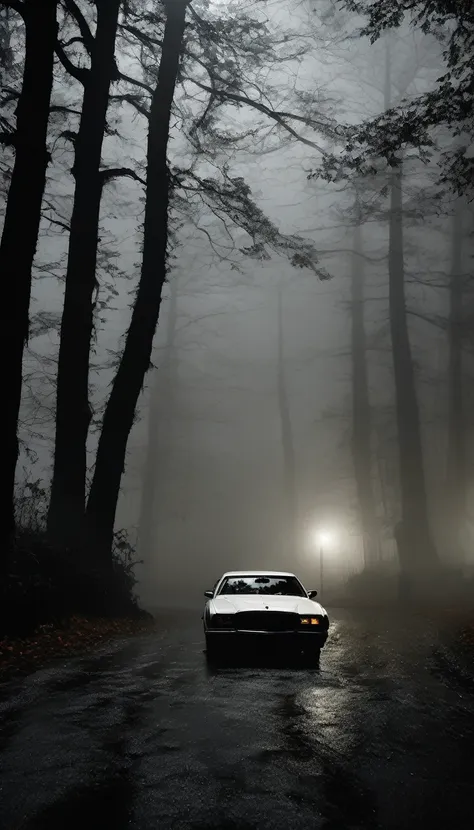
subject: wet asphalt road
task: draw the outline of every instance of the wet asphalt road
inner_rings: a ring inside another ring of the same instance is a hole
[[[167,830],[232,830],[333,830],[437,828],[443,823],[454,830],[473,827],[474,763],[474,694],[443,674],[433,653],[433,635],[420,621],[402,624],[392,615],[333,611],[330,639],[322,654],[319,671],[254,659],[251,665],[233,665],[207,669],[198,614],[168,614],[159,619],[159,633],[110,647],[90,657],[71,660],[0,688],[0,825],[3,830],[100,830]]]

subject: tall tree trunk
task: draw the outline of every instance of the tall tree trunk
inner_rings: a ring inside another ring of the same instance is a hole
[[[398,440],[399,474],[401,497],[401,520],[395,532],[401,573],[400,591],[408,598],[415,581],[426,575],[426,568],[437,560],[429,525],[420,420],[413,361],[409,337],[406,306],[403,222],[403,163],[401,158],[392,160],[389,182],[390,190],[389,241],[389,313],[394,373]],[[391,64],[391,36],[386,36],[384,102],[385,111],[390,108],[392,93]]]
[[[449,292],[449,316],[448,327],[449,361],[448,376],[449,392],[447,482],[448,524],[450,528],[451,541],[457,548],[461,541],[461,534],[466,515],[466,428],[463,389],[463,311],[464,289],[463,262],[463,232],[464,207],[462,201],[458,200],[452,221],[451,252],[451,268]]]
[[[157,495],[159,482],[166,481],[168,472],[167,465],[163,462],[169,451],[173,413],[172,401],[174,390],[174,379],[173,374],[177,316],[178,286],[177,273],[170,281],[170,294],[166,325],[166,340],[163,358],[157,370],[156,381],[150,392],[147,450],[143,483],[139,524],[139,543],[140,553],[145,559],[149,558],[154,547]]]
[[[278,323],[277,338],[277,387],[283,458],[283,474],[285,509],[285,518],[287,526],[285,537],[288,541],[289,549],[286,553],[293,557],[296,553],[297,537],[297,505],[296,482],[296,466],[293,434],[285,373],[282,289],[279,285],[277,297],[277,319]]]
[[[351,282],[351,320],[352,326],[351,335],[352,381],[352,452],[358,503],[363,538],[365,567],[371,567],[378,559],[378,546],[376,514],[372,475],[371,428],[371,410],[370,406],[367,361],[366,336],[364,316],[364,286],[365,276],[364,269],[360,206],[356,199]]]
[[[28,338],[32,267],[36,251],[49,155],[47,148],[47,136],[57,30],[57,0],[45,0],[41,4],[34,0],[29,0],[21,6],[26,35],[23,83],[16,114],[17,124],[14,137],[15,159],[6,207],[4,226],[0,246],[0,269],[2,292],[0,329],[2,334],[4,360],[2,382],[4,426],[2,430],[3,450],[1,469],[2,514],[1,521],[1,534],[8,536],[14,531],[14,492],[15,474],[18,455],[18,420],[21,401],[24,347]]]
[[[404,574],[421,576],[423,568],[436,561],[436,555],[429,528],[420,421],[413,362],[408,330],[405,291],[403,232],[403,210],[402,187],[403,172],[402,161],[393,162],[390,179],[391,194],[389,234],[389,311],[395,385],[402,515],[402,526],[399,530],[399,546],[400,564]]]
[[[83,104],[79,130],[76,138],[74,167],[75,189],[70,234],[64,305],[62,318],[57,383],[56,428],[54,467],[48,523],[48,530],[54,540],[62,544],[73,544],[80,538],[83,527],[85,507],[87,437],[91,416],[89,400],[89,373],[90,349],[93,326],[93,296],[96,285],[96,272],[100,206],[103,183],[100,167],[111,81],[116,77],[115,45],[119,11],[121,0],[102,0],[97,6],[97,24],[90,69],[85,75]]]
[[[106,408],[98,447],[95,470],[87,506],[87,522],[96,552],[107,563],[110,559],[117,502],[125,460],[128,437],[133,425],[136,407],[145,376],[149,368],[155,330],[158,321],[162,290],[167,272],[168,215],[169,199],[169,178],[167,158],[171,112],[183,44],[186,13],[189,0],[169,0],[165,3],[166,20],[158,78],[150,109],[147,157],[147,187],[145,213],[143,255],[139,286],[123,354],[114,380],[110,397]]]

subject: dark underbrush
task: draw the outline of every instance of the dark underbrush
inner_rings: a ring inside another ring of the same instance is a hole
[[[426,609],[436,611],[437,608],[448,609],[452,608],[454,612],[465,616],[471,609],[474,613],[474,576],[463,571],[459,568],[442,565],[434,570],[418,573],[412,580],[408,577],[403,580],[394,568],[382,564],[381,566],[363,570],[350,578],[338,597],[334,598],[335,604],[359,607],[384,607],[406,605],[421,610]]]
[[[106,566],[98,564],[87,550],[60,549],[50,543],[46,530],[46,522],[49,494],[40,481],[25,481],[17,491],[16,506],[17,532],[6,557],[2,557],[3,572],[0,576],[0,639],[29,637],[45,626],[59,627],[67,625],[72,618],[93,619],[97,618],[140,620],[149,616],[139,608],[135,594],[134,551],[124,532],[116,533],[111,559]]]
[[[79,655],[109,640],[127,637],[150,629],[154,618],[139,607],[134,591],[133,551],[123,535],[118,535],[110,567],[106,569],[98,567],[78,551],[59,550],[50,545],[44,531],[28,529],[20,531],[10,549],[6,573],[0,584],[0,676],[2,680],[19,673],[28,673],[53,659]]]
[[[144,615],[138,606],[134,591],[133,563],[124,560],[116,549],[111,565],[107,569],[96,566],[78,551],[58,550],[49,544],[45,535],[25,530],[19,532],[9,552],[7,571],[0,584],[0,636],[26,636],[34,632],[38,626],[51,624],[59,625],[76,615],[84,617],[125,617],[138,618]]]

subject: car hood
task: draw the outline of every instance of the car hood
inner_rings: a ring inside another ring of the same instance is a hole
[[[255,595],[230,595],[226,596],[222,595],[217,597],[210,601],[211,610],[213,613],[226,614],[248,611],[265,611],[263,610],[292,612],[299,614],[303,614],[325,615],[326,611],[320,604],[308,598],[289,596]]]

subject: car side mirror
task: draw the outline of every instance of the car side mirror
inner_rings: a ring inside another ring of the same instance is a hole
[[[204,595],[205,597],[210,599],[213,598],[213,592],[214,591],[208,590],[204,592]]]
[[[318,592],[317,590],[310,590],[308,593],[309,598],[311,599],[317,596]]]

